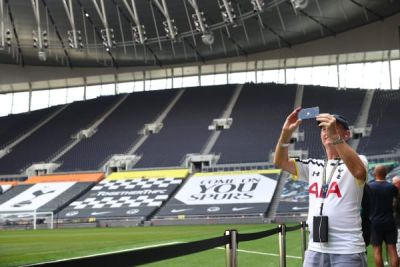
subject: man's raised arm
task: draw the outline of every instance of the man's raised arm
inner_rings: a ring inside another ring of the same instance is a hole
[[[288,152],[288,147],[293,133],[299,126],[301,122],[298,118],[298,114],[301,109],[302,108],[298,107],[287,117],[285,122],[282,128],[281,134],[275,149],[274,162],[275,166],[284,170],[294,175],[297,175],[295,166],[294,162],[289,159]]]

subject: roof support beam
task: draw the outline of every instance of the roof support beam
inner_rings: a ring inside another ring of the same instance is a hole
[[[310,15],[303,10],[299,9],[300,10],[296,10],[300,13],[316,23],[322,27],[320,28],[327,30],[329,33],[329,35],[336,36],[336,32],[320,21],[314,17]]]
[[[126,45],[125,39],[124,32],[122,24],[120,10],[118,5],[117,4],[116,9],[118,17],[118,20],[120,31],[122,44],[124,51],[125,56],[127,54]]]
[[[4,4],[3,0],[0,0],[0,39],[1,37],[0,44],[0,48],[3,49],[4,49],[5,45],[5,37],[4,20]]]
[[[324,29],[329,32],[329,35],[336,36],[336,32],[323,23],[319,20],[305,12],[302,8],[295,8],[293,4],[292,6],[292,3],[287,2],[285,3],[293,7],[295,13],[297,14],[297,12],[301,13],[303,15],[316,23],[321,27],[321,35],[324,36],[323,32],[323,28]],[[322,13],[322,11],[319,6],[319,2],[317,2],[317,6],[320,12],[321,15]]]
[[[147,50],[150,51],[150,52],[153,57],[155,64],[156,64],[161,67],[162,66],[162,62],[160,61],[155,53],[150,47],[146,45],[147,38],[145,34],[145,30],[143,26],[142,28],[144,37],[143,50],[144,56],[144,60],[145,64],[147,62],[146,53]],[[115,0],[112,0],[113,4],[116,6],[120,13],[128,23],[132,25],[132,21],[130,19],[125,13]],[[135,56],[137,57],[136,45],[133,43],[134,50],[135,52]],[[131,10],[135,12],[135,14],[139,14],[138,13],[136,8]],[[132,30],[133,39],[135,39],[134,34],[134,33]],[[138,20],[139,24],[136,25],[140,25],[140,20],[139,22]],[[135,0],[131,0],[133,1]]]
[[[264,12],[264,4],[265,6],[264,0],[251,0],[251,4],[253,5],[253,8],[255,12],[260,12],[260,13]]]
[[[265,24],[263,20],[261,18],[260,20],[260,24],[262,24],[262,28],[265,29],[267,29],[269,31],[278,38],[279,44],[283,41],[284,42],[286,47],[290,47],[292,46],[291,43],[284,38],[272,28],[269,25]],[[282,47],[280,45],[278,46]]]
[[[70,23],[72,36],[72,42],[73,48],[78,48],[78,42],[77,33],[75,25],[75,20],[73,10],[72,0],[68,0],[68,4],[66,1],[66,0],[61,1],[63,2],[64,8],[67,14],[68,19]]]
[[[51,14],[49,9],[47,8],[47,14],[53,26],[59,41],[61,45],[67,60],[68,64],[68,65],[71,69],[73,67],[71,59],[67,50],[66,49],[61,37],[60,33],[56,24],[55,23],[54,19]],[[46,0],[42,0],[43,5],[46,7],[47,7],[47,5],[45,1]]]
[[[104,0],[100,0],[101,10],[97,2],[97,0],[92,0],[93,3],[98,14],[103,25],[106,37],[106,40],[103,40],[107,45],[106,49],[110,50],[113,45],[111,36],[112,37],[110,29],[108,23],[105,6],[104,5]]]
[[[31,0],[31,2],[37,26],[37,43],[39,50],[43,50],[42,34],[41,25],[40,11],[39,0]]]
[[[172,40],[175,40],[177,35],[177,30],[175,25],[174,24],[173,20],[171,20],[165,0],[161,0],[161,3],[159,2],[160,0],[152,0],[152,1],[156,6],[159,10],[166,20],[164,22],[164,26],[165,26],[168,37]]]
[[[199,6],[198,8],[197,0],[187,0],[192,7],[195,12],[192,16],[196,30],[202,34],[201,38],[204,44],[207,45],[211,46],[214,42],[214,37],[213,32],[209,30],[209,26],[206,22],[206,18],[205,17],[204,12],[200,11]],[[187,11],[186,7],[186,3],[185,6],[186,11]],[[189,23],[189,24],[191,28],[191,24]],[[195,40],[194,35],[193,38]]]
[[[194,32],[191,21],[188,8],[187,7],[186,1],[188,0],[182,0],[184,6],[187,19],[190,30],[191,35],[195,46],[197,46],[197,44]]]
[[[380,20],[383,21],[384,19],[384,17],[374,11],[362,4],[357,2],[356,0],[349,0],[349,1],[358,6],[362,8],[372,14]]]
[[[221,12],[222,17],[224,21],[230,24],[236,25],[236,15],[232,6],[232,2],[227,0],[222,0],[222,3],[218,0],[219,5]]]
[[[139,18],[135,2],[135,0],[131,0],[131,5],[129,4],[127,0],[123,0],[123,2],[132,20],[134,21],[138,37],[138,39],[139,43],[143,44],[145,43],[147,39],[145,36],[145,30],[144,25],[141,24]]]
[[[286,31],[286,27],[282,16],[280,10],[279,5],[276,6],[277,11],[280,21],[283,31],[287,32]]]
[[[205,22],[204,14],[200,11],[197,2],[197,0],[187,0],[190,5],[191,5],[195,12],[196,18],[197,16],[198,29],[200,32],[204,34],[205,33],[208,31],[208,27]]]
[[[89,21],[93,28],[94,34],[94,40],[95,38],[95,34],[100,40],[102,39],[100,31],[97,28],[93,22],[93,21],[90,16],[87,16],[88,21]],[[110,50],[107,52],[111,59],[113,67],[117,68],[119,67]],[[80,7],[84,10],[85,10],[80,0],[77,0]],[[96,47],[96,57],[97,55],[97,45]],[[92,0],[95,1],[97,0]]]
[[[13,32],[17,43],[18,53],[17,58],[21,59],[20,60],[21,66],[24,67],[25,65],[23,52],[22,52],[18,35],[15,25],[14,20],[12,13],[11,8],[9,4],[8,0],[5,0],[5,2],[8,7],[8,15],[10,19],[11,24],[13,29]],[[17,61],[18,63],[18,60]]]
[[[237,3],[237,7],[239,12],[239,16],[241,21],[241,25],[242,25],[245,36],[248,43],[250,42],[249,37],[247,31],[246,24],[245,26],[245,21],[242,16],[241,8],[239,4],[240,3]]]

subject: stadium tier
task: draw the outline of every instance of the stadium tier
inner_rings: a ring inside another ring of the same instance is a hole
[[[163,123],[164,125],[160,132],[155,135],[151,135],[147,141],[137,151],[142,157],[135,167],[142,168],[180,166],[186,154],[191,153],[200,153],[210,135],[208,127],[215,118],[219,118],[223,112],[233,92],[234,85],[219,86],[196,88],[190,88],[186,89],[182,96],[170,112]]]
[[[57,171],[98,170],[112,154],[124,154],[140,136],[139,131],[143,128],[144,124],[152,122],[156,117],[169,102],[176,93],[176,90],[162,90],[164,91],[146,92],[137,93],[129,95],[127,99],[108,117],[101,123],[96,132],[91,138],[83,139],[74,147],[58,160],[62,164]]]
[[[399,91],[391,92],[374,90],[373,100],[368,114],[361,113],[367,95],[365,90],[354,89],[340,90],[328,87],[304,86],[304,91],[300,94],[300,86],[292,85],[262,84],[245,84],[240,92],[238,85],[227,85],[134,93],[130,95],[101,97],[96,99],[68,104],[62,111],[60,107],[24,114],[13,125],[4,118],[5,126],[0,126],[5,139],[16,129],[30,129],[52,115],[56,115],[13,147],[9,153],[0,158],[0,176],[21,174],[30,164],[46,162],[53,158],[71,143],[73,145],[53,161],[62,165],[55,172],[82,171],[98,171],[113,155],[132,153],[138,156],[138,161],[132,168],[160,168],[182,166],[185,155],[200,153],[206,147],[219,158],[215,164],[265,163],[269,161],[284,120],[296,103],[304,107],[319,106],[321,112],[340,113],[347,117],[352,126],[360,116],[367,116],[367,120],[372,126],[371,136],[362,136],[358,152],[369,155],[385,154],[399,148],[400,142],[396,135],[398,124],[394,123],[400,100]],[[295,144],[295,149],[307,151],[310,157],[320,157],[324,153],[319,140],[319,130],[314,121],[308,120],[302,123],[300,130],[304,135],[304,141],[298,140]],[[208,130],[214,119],[219,118],[232,107],[230,128],[221,130],[214,143],[208,147],[214,130]],[[142,143],[136,144],[144,136],[139,133],[145,125],[155,121],[162,116],[160,132],[148,134]],[[97,122],[94,134],[78,140],[75,145],[71,137]],[[16,124],[29,121],[32,116],[36,119],[25,127]],[[239,92],[237,101],[230,102],[237,91]],[[16,135],[23,130],[15,130]],[[130,152],[133,146],[136,151]]]
[[[31,164],[43,162],[47,160],[61,149],[71,142],[71,137],[87,127],[97,118],[103,114],[120,96],[108,96],[82,102],[75,102],[69,105],[60,113],[34,132],[28,137],[13,147],[11,152],[0,159],[0,174],[14,174],[22,172],[26,168],[28,168]]]
[[[22,135],[27,133],[32,128],[46,119],[60,107],[50,107],[50,108],[34,111],[24,114],[17,114],[4,117],[0,117],[0,149],[4,147],[14,141]]]
[[[362,138],[358,149],[360,153],[367,155],[371,155],[391,153],[395,152],[396,149],[400,150],[399,129],[399,121],[398,114],[400,114],[400,90],[392,91],[374,90],[374,95],[369,112],[368,123],[372,125],[372,130],[370,138]]]
[[[288,114],[292,111],[295,99],[296,85],[258,84],[245,84],[231,115],[233,122],[230,129],[223,131],[212,150],[214,153],[222,155],[218,163],[265,162],[269,160],[269,156],[274,148],[276,140],[279,135],[282,124]]]

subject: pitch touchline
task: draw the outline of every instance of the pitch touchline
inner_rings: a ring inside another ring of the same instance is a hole
[[[247,250],[237,249],[237,251],[247,253],[263,255],[271,256],[275,256],[279,257],[279,254],[268,253],[252,251]],[[302,259],[302,257],[286,255],[287,258],[300,259]],[[226,248],[219,247],[215,248],[218,249],[226,250],[224,249]]]

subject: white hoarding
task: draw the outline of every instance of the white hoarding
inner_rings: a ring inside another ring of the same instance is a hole
[[[25,211],[36,210],[45,204],[52,200],[71,187],[76,183],[74,182],[55,182],[53,183],[39,183],[34,185],[13,198],[4,203],[0,207],[0,212],[8,212]]]
[[[188,205],[226,204],[253,203],[266,203],[270,202],[274,193],[277,181],[260,174],[239,174],[235,175],[223,175],[219,176],[215,175],[205,176],[195,176],[191,178],[177,194],[174,198]]]

